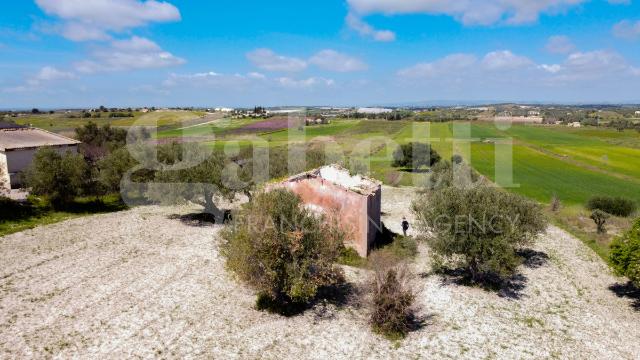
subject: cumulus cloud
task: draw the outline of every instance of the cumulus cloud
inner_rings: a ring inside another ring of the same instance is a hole
[[[398,71],[399,76],[407,78],[423,78],[436,77],[465,71],[475,65],[478,60],[474,55],[466,54],[452,54],[433,62],[421,63],[415,65]]]
[[[396,37],[395,33],[389,30],[380,30],[376,29],[364,21],[358,16],[351,13],[349,13],[346,18],[346,23],[350,28],[358,33],[363,36],[372,38],[376,41],[384,42],[388,42],[395,41]]]
[[[336,72],[350,72],[366,70],[368,67],[366,63],[354,57],[336,51],[331,49],[327,49],[320,51],[308,59],[279,55],[270,49],[262,48],[247,53],[247,59],[257,67],[263,70],[274,72],[299,72],[307,69],[309,65],[313,65],[324,70]]]
[[[36,0],[36,4],[48,15],[57,17],[62,21],[59,25],[60,33],[67,38],[74,41],[103,40],[110,38],[109,32],[119,32],[157,22],[166,22],[179,21],[181,17],[179,10],[173,5],[167,2],[152,0],[143,1],[131,0]]]
[[[249,52],[246,56],[254,65],[261,69],[269,71],[286,72],[298,72],[307,68],[307,61],[298,58],[279,55],[269,49],[262,48]]]
[[[572,42],[569,37],[562,35],[557,35],[555,36],[551,36],[548,40],[546,46],[546,50],[551,53],[556,54],[567,54],[573,52],[576,48]]]
[[[526,57],[517,55],[508,50],[503,50],[499,51],[496,51],[486,54],[482,61],[482,65],[485,69],[493,71],[504,70],[512,70],[519,69],[533,65],[533,61],[532,61]]]
[[[90,59],[76,63],[75,67],[78,72],[85,73],[92,73],[110,71],[121,71],[139,69],[148,69],[174,66],[184,64],[185,60],[163,50],[154,42],[146,38],[135,36],[129,39],[111,41],[108,46],[95,48],[91,54]]]
[[[625,39],[634,40],[640,39],[640,21],[633,22],[628,20],[624,20],[614,25],[613,30],[614,36]]]
[[[477,85],[505,80],[531,84],[540,83],[576,82],[603,79],[625,79],[631,76],[636,76],[640,75],[637,68],[630,65],[623,56],[614,52],[602,50],[587,52],[576,52],[568,55],[561,64],[537,64],[532,60],[526,57],[517,55],[507,50],[488,52],[481,60],[470,54],[453,54],[431,62],[418,64],[398,71],[398,76],[410,80],[425,78],[440,80],[449,80],[453,78],[474,81]]]
[[[471,0],[461,0],[457,1],[443,0],[347,0],[351,11],[356,14],[363,15],[378,13],[393,15],[398,14],[414,14],[418,13],[438,15],[449,15],[466,25],[489,25],[501,22],[512,24],[520,24],[536,22],[541,14],[557,12],[582,3],[587,0],[487,0],[482,2]]]
[[[61,70],[52,66],[43,66],[38,72],[27,78],[24,84],[3,89],[3,92],[16,93],[20,92],[35,91],[44,87],[47,83],[75,79],[77,76],[73,72]]]
[[[363,61],[345,54],[340,53],[334,50],[327,49],[319,52],[309,59],[309,63],[317,66],[323,69],[338,72],[350,72],[366,70],[368,66]]]

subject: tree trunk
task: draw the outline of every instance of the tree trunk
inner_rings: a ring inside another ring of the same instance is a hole
[[[205,213],[212,214],[215,218],[216,224],[222,224],[224,221],[224,212],[217,207],[213,201],[213,192],[206,190],[204,191],[205,209]]]

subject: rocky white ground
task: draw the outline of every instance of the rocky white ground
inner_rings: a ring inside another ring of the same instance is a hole
[[[0,238],[0,358],[52,357],[96,358],[152,357],[181,358],[277,358],[308,359],[343,358],[519,358],[632,359],[640,357],[640,312],[632,308],[630,299],[617,297],[608,287],[623,280],[612,276],[603,262],[577,239],[552,226],[535,247],[542,262],[522,269],[524,288],[514,297],[502,297],[493,292],[451,284],[438,276],[426,275],[429,269],[424,250],[412,266],[421,314],[426,320],[425,326],[400,343],[393,343],[371,333],[367,324],[366,309],[350,306],[321,305],[298,316],[287,318],[254,310],[254,294],[228,275],[218,251],[217,227],[189,225],[171,215],[193,212],[190,208],[141,207],[129,211],[72,220]],[[385,222],[397,232],[402,215],[410,217],[409,204],[413,191],[409,189],[384,189]],[[355,284],[366,282],[367,274],[365,270],[347,269],[348,279]]]

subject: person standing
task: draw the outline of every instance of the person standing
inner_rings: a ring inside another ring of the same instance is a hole
[[[407,236],[407,232],[409,228],[409,223],[406,219],[406,217],[403,217],[402,222],[402,227],[403,233],[405,237]]]

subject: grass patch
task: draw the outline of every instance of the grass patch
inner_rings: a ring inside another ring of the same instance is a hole
[[[58,210],[52,209],[46,201],[36,198],[31,197],[26,203],[18,205],[20,210],[15,216],[7,216],[0,219],[0,236],[3,236],[33,228],[38,226],[47,225],[79,217],[96,214],[120,211],[127,209],[127,207],[122,201],[118,193],[96,198],[97,197],[78,198],[72,203],[63,209]]]

